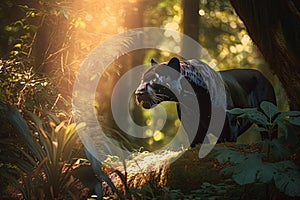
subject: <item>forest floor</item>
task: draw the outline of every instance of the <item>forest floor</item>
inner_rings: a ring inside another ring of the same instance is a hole
[[[200,146],[182,151],[164,151],[160,153],[140,153],[134,156],[134,159],[126,161],[127,188],[140,188],[142,194],[145,185],[157,199],[247,199],[266,199],[266,185],[257,183],[242,186],[237,184],[228,176],[226,176],[220,172],[224,167],[228,167],[230,163],[219,164],[212,154],[211,154],[201,159],[198,157]],[[119,177],[112,173],[110,176],[118,188],[124,188],[124,184]],[[118,162],[108,164],[125,175],[124,167],[124,163]],[[283,199],[297,199],[288,197],[274,190],[274,195]],[[109,195],[110,191],[108,188],[107,195]],[[227,144],[234,147],[234,144]]]

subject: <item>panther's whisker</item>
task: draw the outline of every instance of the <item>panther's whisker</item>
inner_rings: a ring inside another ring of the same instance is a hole
[[[170,97],[168,95],[162,94],[155,94],[156,96],[163,97]]]
[[[152,97],[151,98],[157,101],[159,101],[163,100],[163,98],[157,95],[155,95]]]

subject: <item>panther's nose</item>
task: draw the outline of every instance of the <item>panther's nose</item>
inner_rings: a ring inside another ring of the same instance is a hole
[[[136,89],[135,94],[136,95],[143,95],[145,93],[145,89]]]
[[[146,83],[141,83],[137,89],[136,88],[135,95],[141,95],[145,94],[147,85]]]

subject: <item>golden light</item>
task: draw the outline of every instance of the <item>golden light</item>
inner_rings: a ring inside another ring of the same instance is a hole
[[[147,119],[146,122],[147,127],[148,126],[152,124],[152,120],[151,119]]]
[[[231,35],[230,34],[229,39],[234,42],[235,40],[235,36],[233,35]]]
[[[93,20],[93,16],[91,14],[87,14],[85,17],[86,21],[90,21],[89,22]]]
[[[181,123],[179,119],[177,119],[174,121],[174,125],[177,127],[179,127]]]
[[[179,27],[179,24],[174,22],[170,22],[172,23],[168,23],[163,27],[166,29],[167,29],[164,34],[167,37],[172,37],[176,40],[177,38],[177,40],[179,39],[178,34],[177,34],[172,31],[178,31]]]
[[[163,139],[164,137],[164,133],[160,131],[159,132],[158,130],[154,132],[153,137],[154,141],[159,141]]]
[[[230,21],[230,27],[234,29],[238,27],[237,26],[236,22],[232,21],[231,23]]]
[[[174,31],[178,30],[179,26],[177,23],[171,22],[172,23],[167,23],[165,26],[166,29],[174,30]]]
[[[237,53],[236,47],[232,45],[233,46],[229,46],[231,47],[229,48],[231,53]]]
[[[244,46],[240,44],[237,44],[236,47],[237,52],[239,52],[239,53],[243,51],[244,50]]]
[[[202,16],[204,16],[205,15],[205,11],[202,9],[199,10],[199,15]]]
[[[249,41],[250,43],[250,37],[246,34],[242,37],[241,42],[243,45],[247,45],[248,43]]]
[[[153,131],[151,129],[147,129],[144,134],[146,135],[144,136],[151,137],[153,136]]]

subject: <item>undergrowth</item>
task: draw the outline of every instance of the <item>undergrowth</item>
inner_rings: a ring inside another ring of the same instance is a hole
[[[267,102],[262,102],[259,108],[248,108],[244,109],[236,108],[229,111],[231,113],[237,116],[237,118],[242,118],[247,119],[259,126],[255,130],[262,134],[260,135],[267,134],[268,138],[256,144],[248,145],[244,144],[233,147],[216,147],[214,150],[214,154],[219,163],[227,165],[220,172],[229,176],[238,184],[241,185],[250,186],[254,184],[263,184],[266,199],[275,199],[281,192],[292,197],[300,196],[300,179],[299,162],[299,137],[300,115],[300,111],[279,112],[277,107],[271,103]],[[278,131],[278,137],[274,138],[274,131]]]

